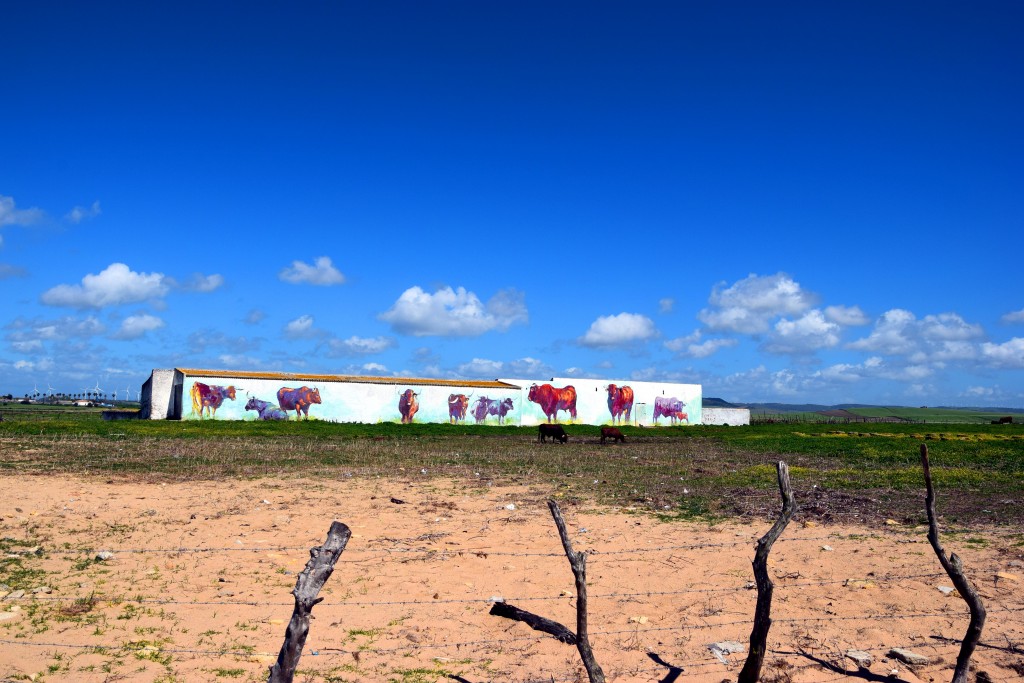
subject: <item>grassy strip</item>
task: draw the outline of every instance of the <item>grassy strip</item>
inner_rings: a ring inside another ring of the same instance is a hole
[[[519,484],[537,486],[538,494],[655,511],[668,517],[772,516],[778,505],[773,462],[782,458],[788,462],[803,514],[831,520],[895,518],[914,523],[923,520],[923,482],[916,445],[927,440],[932,453],[933,473],[947,515],[963,521],[1016,524],[1024,521],[1024,429],[1016,425],[946,425],[942,431],[925,431],[921,425],[877,424],[841,430],[832,425],[764,425],[749,427],[624,428],[627,444],[600,446],[598,427],[569,425],[570,444],[537,444],[535,428],[436,425],[340,424],[318,421],[278,423],[211,421],[166,422],[158,421],[103,422],[98,415],[85,413],[72,419],[6,420],[0,424],[0,473],[64,473],[180,480],[214,480],[236,477],[313,477],[336,480],[352,477],[401,476],[412,478],[453,477],[470,485]]]

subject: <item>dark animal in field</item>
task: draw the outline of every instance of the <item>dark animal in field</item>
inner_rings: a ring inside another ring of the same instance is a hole
[[[498,417],[498,423],[502,424],[506,415],[515,408],[512,398],[501,399],[492,399],[482,396],[475,402],[472,413],[476,422],[479,423],[485,420],[488,415],[493,415]]]
[[[281,409],[286,411],[295,410],[297,419],[301,419],[304,416],[308,420],[308,413],[309,409],[312,404],[321,404],[321,398],[318,388],[310,388],[306,386],[298,388],[282,387],[277,393],[278,402]]]
[[[1013,417],[1011,416],[1000,417],[998,420],[992,420],[990,424],[1013,424]]]
[[[546,442],[547,437],[551,437],[553,440],[557,440],[563,443],[567,443],[568,437],[562,425],[543,424],[538,425],[538,441],[542,443]]]
[[[236,400],[236,392],[234,386],[207,385],[199,382],[194,382],[190,392],[192,403],[193,413],[202,418],[206,412],[211,418],[215,416],[216,410],[220,407],[225,399]]]
[[[577,394],[575,388],[571,385],[561,388],[556,388],[549,384],[538,385],[534,384],[529,388],[528,400],[539,405],[549,422],[557,421],[557,413],[561,410],[568,411],[572,420],[576,420],[577,414],[576,406]]]
[[[406,424],[412,423],[415,413],[419,410],[419,405],[416,398],[418,394],[411,389],[407,389],[401,395],[399,399],[398,408],[401,415],[401,423]]]
[[[608,394],[608,406],[614,425],[617,419],[620,423],[630,421],[632,408],[634,399],[634,394],[632,388],[628,386],[619,387],[615,384],[611,384],[606,387]]]
[[[262,400],[255,397],[250,397],[245,406],[246,411],[253,410],[257,412],[259,420],[287,420],[289,416],[287,412],[278,406],[267,401]]]
[[[606,439],[612,439],[613,442],[619,442],[624,443],[625,437],[618,428],[612,427],[601,427],[601,436],[600,440],[603,445]]]
[[[469,403],[469,397],[464,394],[451,394],[448,400],[450,420],[451,425],[465,420]]]
[[[669,417],[672,425],[675,425],[677,420],[688,422],[688,414],[684,411],[685,407],[685,403],[675,397],[668,398],[662,397],[655,397],[653,419],[656,425],[659,417]]]

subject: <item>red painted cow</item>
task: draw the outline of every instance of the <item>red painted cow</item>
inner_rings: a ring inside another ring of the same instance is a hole
[[[277,393],[278,402],[281,409],[286,411],[295,410],[297,419],[302,419],[303,415],[308,420],[308,410],[312,404],[321,404],[321,398],[318,388],[310,388],[306,385],[298,388],[282,387]]]
[[[658,418],[664,416],[670,418],[671,424],[675,425],[677,420],[688,422],[688,414],[684,411],[685,407],[685,403],[675,397],[668,398],[662,397],[655,397],[653,419],[656,426]]]
[[[202,418],[205,412],[210,418],[215,417],[216,410],[220,407],[225,399],[236,400],[236,392],[234,386],[207,385],[199,382],[194,382],[190,392],[194,414]]]
[[[608,394],[608,406],[612,419],[613,425],[617,421],[621,423],[630,421],[632,408],[634,399],[634,394],[632,388],[628,386],[619,387],[615,384],[611,384],[606,387]]]
[[[401,415],[401,423],[406,424],[412,423],[415,414],[418,410],[419,406],[416,398],[417,394],[411,389],[407,389],[401,395],[399,399],[398,408]]]
[[[576,404],[577,395],[575,388],[571,385],[561,388],[556,388],[549,384],[538,385],[534,384],[529,388],[528,400],[539,405],[549,422],[557,421],[557,413],[561,410],[568,411],[572,421],[577,418]]]
[[[469,403],[469,396],[462,394],[451,394],[448,400],[450,420],[451,425],[465,420]]]

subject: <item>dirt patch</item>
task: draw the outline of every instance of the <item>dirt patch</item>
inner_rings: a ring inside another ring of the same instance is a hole
[[[296,576],[335,518],[349,524],[354,534],[318,604],[296,681],[585,681],[576,649],[521,623],[488,614],[494,598],[575,629],[574,581],[545,502],[553,487],[490,486],[482,480],[418,480],[415,476],[331,481],[289,479],[207,482],[122,482],[71,476],[0,476],[0,537],[4,537],[3,582],[26,595],[0,602],[0,649],[0,678],[36,676],[35,680],[126,681],[264,680],[284,636]],[[777,543],[769,561],[776,588],[764,680],[802,682],[841,680],[857,667],[843,654],[854,647],[874,655],[871,673],[903,681],[948,680],[968,618],[964,601],[939,589],[949,585],[921,529],[902,525],[836,523],[837,500],[809,501]],[[588,551],[591,638],[598,661],[612,681],[733,681],[746,654],[714,655],[708,643],[748,640],[756,595],[750,565],[754,544],[770,525],[761,519],[717,524],[664,523],[630,508],[584,507],[560,498],[576,549]],[[1020,534],[979,528],[943,537],[947,550],[958,552],[985,597],[990,616],[975,661],[994,681],[1016,680],[1024,637],[1024,551]],[[891,647],[905,647],[932,659],[914,670],[885,656]],[[763,517],[773,511],[767,497],[750,510]]]

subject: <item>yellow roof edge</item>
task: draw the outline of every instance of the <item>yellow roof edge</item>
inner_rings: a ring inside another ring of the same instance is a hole
[[[175,370],[185,375],[197,377],[233,377],[241,379],[271,379],[383,384],[405,384],[427,386],[441,386],[487,388],[505,388],[520,389],[518,385],[498,381],[470,380],[448,380],[432,378],[397,377],[345,375],[249,371],[219,370],[175,367]]]

